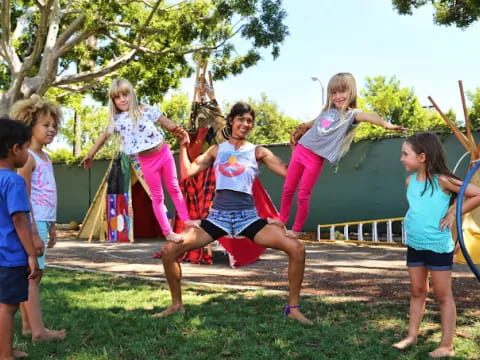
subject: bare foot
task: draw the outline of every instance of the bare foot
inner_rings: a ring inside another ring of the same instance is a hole
[[[299,309],[297,309],[293,308],[292,310],[291,308],[287,316],[288,318],[296,320],[301,322],[302,324],[311,325],[313,324],[313,322],[307,318],[301,313]]]
[[[298,239],[298,238],[301,233],[299,232],[298,232],[291,230],[287,230],[285,234],[286,236],[291,238]]]
[[[185,311],[185,307],[184,309],[183,305],[172,305],[163,311],[159,313],[152,314],[152,317],[164,317],[177,313],[184,313]]]
[[[184,221],[185,228],[200,228],[200,226],[201,220],[188,220]]]
[[[32,332],[31,329],[22,329],[22,336],[31,336]]]
[[[184,241],[183,236],[180,234],[175,233],[173,232],[169,232],[171,233],[167,234],[166,239],[168,241],[176,243],[180,243]]]
[[[38,335],[32,336],[32,341],[36,342],[51,341],[62,341],[66,338],[67,334],[66,329],[56,330],[44,329],[46,330],[42,333]]]
[[[417,337],[407,336],[406,338],[398,342],[393,344],[392,346],[400,350],[403,350],[409,346],[417,343]]]
[[[431,352],[429,352],[429,356],[432,358],[438,358],[449,357],[453,357],[455,354],[453,348],[449,347],[440,347],[435,350]]]
[[[15,350],[14,348],[13,353],[14,358],[25,358],[29,356],[27,353],[19,350]]]

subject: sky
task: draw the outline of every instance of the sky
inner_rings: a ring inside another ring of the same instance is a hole
[[[262,93],[266,93],[270,101],[277,103],[281,112],[288,116],[305,121],[311,120],[319,113],[321,106],[321,84],[310,79],[317,76],[326,88],[329,78],[337,72],[350,72],[355,76],[359,92],[364,86],[366,77],[385,76],[390,77],[395,75],[400,82],[401,87],[413,88],[422,105],[431,105],[426,96],[432,96],[443,111],[454,108],[458,119],[464,119],[457,80],[462,80],[465,91],[474,91],[480,84],[479,54],[480,22],[475,23],[464,31],[453,26],[441,26],[433,24],[433,9],[428,5],[414,11],[412,16],[402,16],[397,13],[389,0],[282,0],[288,15],[286,21],[290,34],[281,46],[280,55],[275,61],[267,51],[262,53],[263,59],[258,65],[226,80],[215,82],[215,90],[218,101],[231,103],[249,98],[260,99]],[[190,78],[182,81],[182,90],[193,96],[194,80]]]

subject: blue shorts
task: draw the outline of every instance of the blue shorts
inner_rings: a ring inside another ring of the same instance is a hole
[[[254,236],[267,224],[267,221],[259,217],[256,209],[252,209],[231,211],[217,210],[212,208],[209,213],[208,217],[202,221],[201,227],[215,240],[220,237],[227,235],[234,236],[245,236],[253,240]],[[213,227],[209,224],[215,225]]]
[[[449,253],[438,253],[433,251],[427,250],[417,250],[409,246],[408,245],[407,252],[407,266],[412,267],[419,267],[424,266],[431,270],[436,271],[440,271],[451,270],[453,265],[453,251]]]
[[[29,284],[28,275],[28,266],[20,266],[18,267],[0,267],[0,303],[14,305],[28,300],[28,288]]]
[[[36,224],[37,230],[44,244],[44,248],[43,255],[38,257],[37,258],[39,265],[39,267],[42,271],[45,267],[45,258],[47,250],[47,245],[49,232],[51,224],[51,222],[49,221],[36,221],[35,224]]]

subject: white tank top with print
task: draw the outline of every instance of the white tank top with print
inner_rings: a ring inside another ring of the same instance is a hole
[[[57,192],[52,163],[47,154],[44,153],[48,160],[44,160],[30,149],[29,152],[35,161],[35,167],[32,173],[31,182],[31,194],[30,196],[33,210],[33,214],[36,221],[56,221],[57,196]]]

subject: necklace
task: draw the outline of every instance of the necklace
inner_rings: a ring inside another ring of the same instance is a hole
[[[229,137],[232,139],[237,140],[244,140],[247,138],[243,137],[234,137],[233,135]]]

